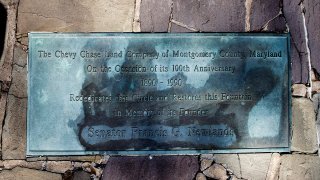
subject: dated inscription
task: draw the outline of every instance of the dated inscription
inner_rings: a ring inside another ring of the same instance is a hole
[[[287,35],[254,34],[250,36],[237,34],[122,34],[113,33],[79,34],[31,33],[30,37],[29,68],[29,85],[28,138],[33,140],[28,143],[28,154],[83,154],[102,151],[158,151],[201,150],[218,150],[224,152],[241,150],[241,152],[254,150],[269,151],[273,147],[275,152],[288,150],[289,121],[288,98],[289,71],[288,54],[288,39]],[[39,142],[36,138],[47,138],[45,146]],[[51,128],[38,128],[44,126]]]

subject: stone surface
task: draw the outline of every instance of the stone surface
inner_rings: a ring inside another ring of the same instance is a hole
[[[20,101],[19,97],[20,98],[25,98],[27,95],[27,69],[26,65],[27,57],[26,53],[22,49],[17,46],[15,46],[14,57],[13,59],[14,63],[12,73],[12,80],[9,91],[9,94],[14,96],[17,97],[17,101]],[[0,92],[0,121],[2,125],[3,123],[4,114],[5,110],[5,106],[7,105],[7,93],[3,92]],[[23,136],[19,133],[20,129],[21,128],[25,127],[25,122],[21,122],[26,120],[25,119],[17,119],[17,121],[22,123],[17,123],[22,126],[14,127],[10,127],[12,131],[15,128],[14,132],[20,134],[14,139],[21,145],[17,145],[20,147],[24,147],[24,145],[20,144],[26,141],[23,141],[19,142],[19,136]],[[14,109],[10,109],[14,112],[19,114],[14,114],[10,113],[10,115],[16,116],[13,118],[24,118],[26,114],[24,109],[22,113],[15,111]],[[6,131],[2,138],[5,144],[8,140],[3,138],[6,138],[11,135],[10,134],[11,132]],[[14,125],[14,119],[10,119],[10,126],[15,126]],[[21,152],[19,156],[20,160],[22,157]],[[9,158],[11,159],[16,158],[13,156]],[[21,103],[26,103],[23,99]],[[19,103],[14,106],[20,106]],[[10,150],[6,152],[11,154]],[[2,129],[1,128],[0,131],[0,135],[2,131]],[[26,132],[23,128],[22,132]],[[21,151],[18,147],[17,151]],[[9,102],[8,105],[13,102]],[[26,105],[23,107],[26,108]],[[12,107],[10,108],[14,108],[16,107]],[[18,107],[18,109],[20,108],[22,107]]]
[[[201,160],[200,166],[200,170],[203,171],[212,165],[213,160],[214,162],[213,155],[214,154],[201,154],[200,157],[200,162]]]
[[[143,0],[141,3],[140,15],[141,27],[141,31],[144,32],[167,32],[168,30],[169,21],[171,12],[171,8],[172,0],[163,0],[159,1],[151,0]]]
[[[143,0],[135,0],[134,16],[132,30],[134,32],[141,32],[141,22],[140,17],[141,1]]]
[[[31,162],[27,162],[24,160],[6,160],[4,161],[0,161],[0,167],[3,169],[8,170],[12,169],[16,167],[20,167],[32,169],[43,170],[45,162],[41,161]]]
[[[300,7],[299,5],[301,1],[299,0],[283,0],[283,12],[289,27],[291,35],[291,42],[292,40],[291,49],[291,56],[292,66],[293,82],[296,83],[307,83],[308,81],[308,60],[306,54],[305,56],[306,49],[305,38],[303,28],[302,16]]]
[[[314,68],[311,72],[311,79],[312,81],[316,81],[319,80],[319,75],[315,72]]]
[[[90,180],[91,178],[90,179],[90,174],[86,172],[82,171],[78,171],[74,172],[74,173],[71,179],[72,180]]]
[[[11,81],[2,81],[4,82],[0,82],[1,86],[1,91],[4,92],[8,92],[11,84]]]
[[[58,173],[64,173],[69,170],[73,170],[73,167],[71,162],[69,161],[48,161],[45,166],[47,171]]]
[[[208,32],[212,31],[219,32],[240,32],[245,30],[245,0],[236,1],[228,0],[223,0],[213,1],[207,0],[203,1],[193,0],[189,1],[181,0],[173,0],[173,20],[180,22],[188,26],[201,31]]]
[[[200,170],[202,171],[206,169],[212,165],[213,160],[203,159],[205,160],[201,160]]]
[[[214,161],[217,163],[221,164],[225,167],[235,175],[238,177],[241,177],[241,169],[240,165],[239,158],[238,154],[215,154],[214,157]]]
[[[186,28],[173,23],[172,23],[170,31],[171,32],[177,33],[176,32],[182,33],[191,32],[195,32],[191,30]]]
[[[240,180],[240,178],[236,177],[235,175],[231,175],[229,180]],[[243,179],[241,179],[241,180],[242,180]]]
[[[91,156],[52,156],[34,157],[30,157],[25,159],[30,162],[37,161],[72,161],[89,162],[94,162],[98,164],[106,164],[109,158],[109,156],[105,155],[107,156],[98,155],[95,155]]]
[[[0,60],[5,46],[5,37],[6,31],[7,15],[5,5],[1,3],[1,0],[0,3]]]
[[[22,45],[16,43],[14,47],[14,51],[13,64],[14,64],[18,66],[23,67],[27,65],[27,59],[28,55],[26,51]]]
[[[17,0],[13,0],[9,2],[11,3],[4,3],[8,5],[5,6],[7,10],[7,18],[6,31],[5,44],[3,52],[2,57],[0,57],[0,82],[10,82],[11,80],[12,63],[13,59],[13,49],[16,39],[15,40],[16,30],[16,22],[18,2]]]
[[[207,179],[205,175],[202,173],[198,173],[196,176],[196,180],[206,180]]]
[[[0,3],[4,5],[5,7],[9,6],[10,3],[16,3],[19,1],[17,0],[0,0]]]
[[[26,136],[26,113],[27,99],[25,98],[18,98],[12,95],[8,95],[8,103],[7,107],[6,116],[3,128],[2,141],[2,159],[25,159]]]
[[[26,32],[31,31],[131,31],[133,14],[134,0],[110,1],[86,1],[82,0],[78,3],[54,0],[48,1],[25,0],[20,2],[18,29],[18,36],[23,44],[27,44]],[[146,32],[164,32],[168,30],[172,2],[174,3],[173,12],[173,19],[192,28],[202,31],[244,31],[245,23],[245,0],[234,2],[230,0],[224,1],[196,1],[170,0],[160,1],[142,0],[141,9],[141,29]],[[5,57],[0,62],[0,80],[11,82],[11,74],[13,75],[12,84],[8,101],[8,107],[2,140],[4,145],[2,148],[3,158],[14,159],[24,159],[25,130],[24,118],[25,120],[26,99],[20,97],[26,97],[26,67],[26,54],[20,47],[16,46],[13,53],[15,18],[15,7],[14,2],[9,8],[10,31],[8,47],[5,51]],[[288,23],[293,41],[291,47],[293,82],[297,83],[308,83],[308,63],[305,46],[305,38],[303,32],[303,26],[301,18],[300,0],[284,0],[284,17]],[[276,170],[279,164],[279,154],[273,154],[267,168],[269,156],[259,154],[255,155],[217,154],[213,156],[216,162],[231,170],[237,177],[241,177],[241,171],[244,178],[253,179],[263,179],[265,168],[269,169],[265,179],[271,179],[277,175]],[[58,161],[91,161],[98,162],[102,160],[93,156],[86,157],[58,157],[28,158],[29,161],[39,161],[37,162],[27,162],[20,160],[1,161],[0,166],[4,169],[14,169],[0,171],[0,179],[61,179],[61,175],[57,174],[17,167],[21,166],[34,169],[43,169],[43,160]],[[293,98],[293,150],[301,152],[313,153],[316,149],[315,144],[313,119],[315,119],[309,100],[302,98],[298,100]],[[173,165],[171,160],[158,160],[155,166],[147,157],[137,162],[130,160],[123,162],[117,161],[114,156],[106,168],[114,168],[111,173],[121,170],[129,173],[126,177],[133,177],[138,174],[143,179],[150,177],[155,179],[159,176],[151,176],[150,170],[158,175],[169,171],[173,174],[177,174],[173,167],[179,167],[185,171],[190,170],[189,166],[177,163]],[[283,155],[280,171],[280,179],[320,179],[320,157],[308,155]],[[251,30],[259,30],[270,20],[266,30],[271,31],[284,31],[284,18],[280,16],[272,20],[279,11],[279,0],[272,0],[268,1],[258,0],[253,2],[250,11],[250,22]],[[320,32],[318,27],[320,22],[320,6],[317,0],[304,1],[311,54],[312,67],[320,73]],[[0,92],[0,124],[5,116],[5,107],[8,93]],[[81,171],[76,171],[72,179],[89,179],[91,174]],[[191,30],[176,24],[172,23],[171,32],[193,32]],[[305,86],[301,84],[292,95],[301,97],[305,96]],[[313,81],[312,92],[319,92],[319,81]],[[197,160],[177,160],[173,161],[187,164],[193,161],[192,166],[196,166]],[[184,178],[182,171],[179,175],[169,176],[162,175],[167,178],[175,177]],[[206,179],[202,173],[198,173],[196,179],[201,178]],[[0,0],[8,5],[10,0]],[[318,110],[318,99],[314,106]],[[76,163],[77,167],[81,167],[83,163]],[[62,165],[59,172],[66,170]],[[11,63],[14,55],[15,66]],[[58,167],[51,162],[51,167]],[[68,162],[65,167],[70,167]],[[319,99],[318,95],[313,96]],[[230,179],[237,179],[235,176]],[[241,170],[240,166],[239,158],[241,162]],[[190,180],[194,177],[190,175]]]
[[[320,93],[320,81],[313,81],[312,84],[312,92],[315,93]]]
[[[307,83],[308,81],[308,62],[306,58],[306,55],[302,53],[300,53],[295,44],[295,42],[292,42],[293,40],[291,37],[291,51],[290,49],[291,54],[292,70],[292,82],[295,83]]]
[[[320,116],[319,117],[320,107],[320,93],[316,93],[318,94],[314,94],[312,97],[312,100],[314,107],[315,112],[317,116],[316,119],[317,122],[320,122],[319,120]]]
[[[5,117],[5,114],[7,102],[7,94],[6,92],[2,92],[0,87],[0,122],[2,125]],[[2,128],[0,128],[0,134],[2,134]],[[2,145],[0,142],[0,147],[1,149],[1,145]]]
[[[270,162],[271,157],[271,153],[262,153],[260,154],[239,154],[240,162],[241,166],[241,170],[242,178],[251,180],[265,180],[267,175],[268,169]]]
[[[219,164],[213,164],[213,165],[209,167],[209,168],[204,171],[203,170],[203,174],[210,178],[222,180],[227,180],[228,178],[226,169],[221,165]]]
[[[318,72],[316,73],[320,73],[320,50],[319,52],[320,46],[320,33],[319,29],[320,19],[320,5],[319,0],[309,0],[307,1],[302,1],[305,7],[306,25],[308,32],[308,36],[310,52],[312,67]]]
[[[93,163],[86,162],[81,165],[81,166],[83,170],[87,172],[92,174],[95,178],[100,178],[102,174],[102,169],[100,167],[96,167],[96,165],[97,164]]]
[[[320,159],[318,156],[304,155],[294,154],[296,155],[283,155],[281,158],[281,164],[279,176],[279,180],[303,180],[314,180],[319,179],[320,175]]]
[[[305,97],[307,92],[307,87],[303,84],[293,84],[292,87],[292,96],[301,97]]]
[[[193,179],[199,169],[198,159],[197,156],[164,156],[144,157],[141,156],[137,157],[110,157],[110,158],[103,172],[102,180],[113,179],[120,179],[124,180],[128,179],[132,180],[139,179],[165,179],[169,180],[180,179]]]
[[[13,64],[12,79],[12,83],[10,87],[9,94],[12,95],[13,95],[19,98],[26,98],[27,96],[27,67],[25,66],[20,66],[15,64],[14,66]]]
[[[291,149],[292,151],[296,151],[308,153],[313,153],[317,151],[317,142],[316,129],[315,118],[316,120],[315,113],[313,103],[309,99],[303,98],[292,98],[292,144]]]
[[[269,166],[267,175],[266,180],[273,180],[278,179],[279,173],[280,168],[281,158],[279,153],[273,153],[271,157],[270,165]]]
[[[320,142],[320,113],[319,115],[320,109],[320,94],[318,93],[319,94],[314,94],[312,98],[313,103],[315,112],[316,114],[316,127],[317,135],[318,151],[319,156],[320,154],[319,150],[320,144],[319,146]]]
[[[317,0],[304,1],[296,0],[283,0],[283,9],[284,15],[288,24],[292,38],[293,44],[292,49],[293,53],[291,58],[293,63],[293,82],[299,82],[306,83],[308,80],[308,69],[306,65],[308,61],[306,54],[306,38],[309,42],[308,45],[310,50],[311,62],[312,67],[316,69],[319,74],[320,70],[320,62],[319,60],[320,54],[319,50],[320,46],[318,42],[320,41],[320,33],[317,27],[320,22],[320,6]],[[301,5],[304,7],[305,25],[303,22],[303,17]],[[305,26],[308,32],[308,37],[305,36],[304,31]]]
[[[285,21],[284,17],[279,16],[281,4],[280,5],[281,0],[267,0],[269,1],[261,0],[253,0],[252,3],[250,11],[250,30],[253,31],[267,30],[268,31],[283,32],[286,30]]]
[[[134,0],[112,0],[108,1],[100,0],[93,1],[81,0],[77,2],[69,1],[49,0],[51,1],[24,0],[19,3],[17,31],[18,35],[25,34],[31,31],[47,31],[70,32],[74,31],[79,32],[131,32],[134,14]],[[21,42],[24,44],[28,43],[26,38],[23,38]]]
[[[35,170],[24,168],[17,167],[12,170],[4,170],[0,172],[0,180],[41,180],[62,180],[62,176],[59,174],[51,173],[43,171]]]
[[[6,6],[7,6],[7,4],[11,1],[7,0],[0,0],[1,5]]]

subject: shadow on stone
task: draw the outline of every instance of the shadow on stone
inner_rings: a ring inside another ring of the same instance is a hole
[[[0,57],[2,56],[5,42],[6,25],[7,21],[7,13],[5,8],[0,2]]]
[[[156,156],[151,158],[146,156],[130,157],[124,157],[110,157],[110,158],[105,169],[104,168],[102,179],[105,180],[112,179],[133,180],[137,180],[164,179],[168,180],[185,179],[193,179],[195,176],[199,168],[198,160],[198,156]]]

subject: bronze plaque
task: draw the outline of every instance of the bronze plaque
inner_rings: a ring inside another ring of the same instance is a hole
[[[29,33],[28,90],[28,130],[27,155],[70,155],[107,153],[118,154],[146,154],[157,153],[184,154],[208,152],[223,153],[289,151],[290,121],[290,89],[289,36],[285,34],[211,33],[156,34],[114,33]]]

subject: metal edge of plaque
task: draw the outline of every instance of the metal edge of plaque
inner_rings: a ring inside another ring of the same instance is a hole
[[[30,136],[30,121],[28,121],[30,118],[30,109],[29,108],[32,102],[28,99],[27,105],[27,140],[26,155],[27,157],[42,156],[49,156],[72,155],[95,155],[99,154],[104,155],[108,154],[119,155],[147,155],[151,154],[158,155],[172,155],[183,154],[196,155],[204,153],[251,153],[274,152],[290,152],[291,148],[292,125],[291,92],[291,75],[292,71],[291,67],[290,44],[290,34],[288,33],[281,34],[277,33],[247,33],[243,32],[237,33],[168,33],[104,33],[99,33],[95,32],[89,33],[75,33],[45,32],[29,32],[28,37],[39,34],[65,34],[76,35],[97,34],[103,34],[116,36],[117,35],[131,34],[148,35],[158,35],[165,34],[166,36],[175,35],[181,36],[185,35],[198,34],[203,34],[215,36],[277,36],[282,36],[286,37],[287,41],[287,58],[288,72],[287,77],[288,87],[287,91],[288,95],[288,118],[287,116],[288,124],[288,147],[266,148],[248,148],[234,149],[212,150],[149,150],[125,150],[107,151],[93,150],[65,151],[53,151],[33,150],[31,151],[29,146],[31,141]],[[30,39],[29,41],[29,48],[27,60],[27,64],[28,96],[30,95],[30,75],[29,71],[31,68],[30,58],[32,51],[32,46],[30,46]]]

